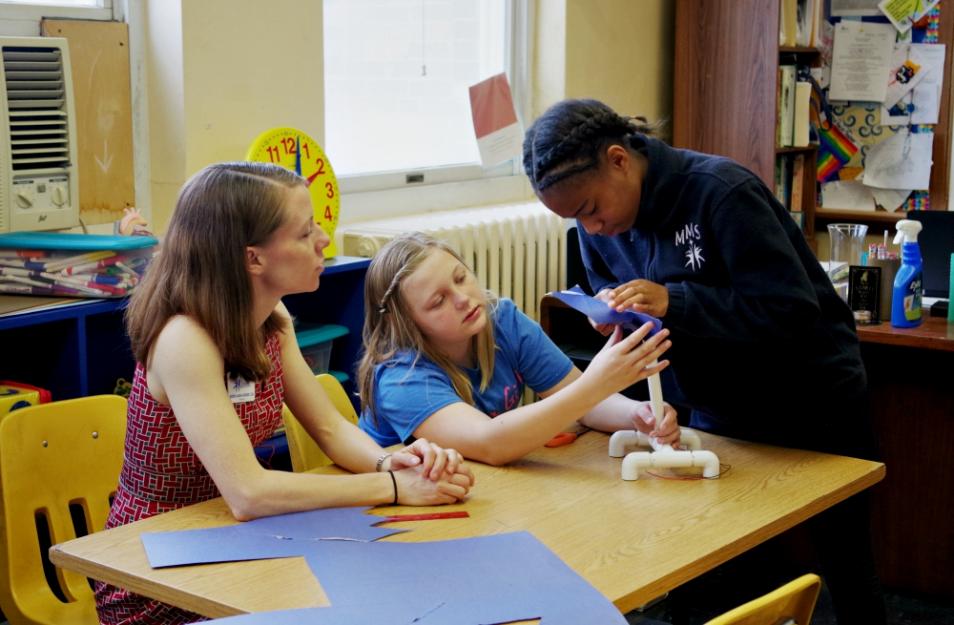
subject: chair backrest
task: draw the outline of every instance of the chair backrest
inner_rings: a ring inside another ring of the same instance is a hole
[[[2,491],[2,542],[0,546],[0,608],[12,625],[30,624],[98,623],[92,591],[87,578],[77,573],[56,569],[49,563],[45,547],[105,528],[112,495],[116,492],[122,462],[126,420],[126,399],[113,395],[103,395],[37,405],[12,412],[0,421],[0,487]]]
[[[816,574],[806,574],[767,594],[746,603],[706,623],[706,625],[777,625],[790,622],[800,625],[809,625],[812,617],[821,586],[821,579]]]
[[[286,405],[283,410],[283,417],[286,435],[292,467],[295,472],[300,472],[332,464],[332,462],[305,430]],[[347,419],[353,423],[357,423],[359,417],[345,390],[335,377],[325,372],[316,376],[328,397],[337,410]]]

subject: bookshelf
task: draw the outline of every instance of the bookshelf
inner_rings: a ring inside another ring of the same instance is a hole
[[[677,0],[675,13],[674,66],[673,144],[678,147],[727,156],[747,167],[762,179],[771,190],[775,187],[775,163],[779,157],[804,153],[807,172],[815,169],[816,148],[780,148],[776,146],[777,77],[779,64],[794,60],[797,65],[816,65],[820,54],[813,48],[779,45],[779,26],[780,0]],[[931,208],[948,209],[952,111],[949,85],[945,84],[942,94],[940,119],[934,130],[933,166],[931,176]],[[824,231],[825,224],[837,221],[848,221],[878,226],[895,223],[898,213],[825,210],[817,209],[817,189],[812,175],[804,181],[802,201],[804,217],[803,231],[814,247],[816,231]],[[938,42],[947,44],[945,67],[950,69],[954,35],[954,9],[942,6]]]
[[[23,307],[0,315],[0,342],[5,357],[0,359],[0,378],[28,383],[52,391],[53,400],[112,393],[120,377],[130,382],[135,367],[124,325],[125,298],[98,300],[75,299],[71,302],[35,296],[36,304],[58,304],[44,307]],[[288,296],[283,300],[291,313],[304,325],[313,327],[334,324],[334,331],[321,339],[334,344],[330,356],[330,370],[348,389],[361,349],[361,337],[364,319],[363,294],[365,275],[371,259],[340,256],[327,260],[319,291]],[[0,296],[0,302],[11,300],[10,296]]]

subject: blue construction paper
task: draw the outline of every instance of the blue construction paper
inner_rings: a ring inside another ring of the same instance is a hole
[[[426,622],[418,619],[411,607],[400,605],[396,606],[372,603],[367,606],[311,608],[252,613],[245,615],[203,621],[231,625],[364,625],[382,623],[393,625],[418,625]]]
[[[631,310],[620,312],[610,307],[604,302],[586,294],[579,286],[575,286],[568,290],[551,292],[550,295],[562,301],[571,307],[583,313],[598,323],[605,324],[619,325],[628,330],[633,331],[637,329],[647,322],[651,322],[654,326],[646,338],[648,338],[662,329],[662,322],[658,318]]]
[[[255,623],[314,623],[318,625],[361,625],[371,622],[405,623],[409,625],[487,625],[540,618],[545,625],[574,625],[585,622],[625,624],[625,620],[612,604],[529,533],[522,532],[439,542],[403,543],[369,542],[367,538],[396,532],[371,526],[382,518],[364,514],[365,509],[348,508],[320,510],[266,518],[233,526],[191,531],[142,534],[142,540],[152,567],[257,559],[303,556],[328,595],[332,607],[256,614],[222,620],[247,625]]]
[[[481,625],[539,618],[548,625],[575,625],[586,622],[625,624],[625,620],[612,604],[528,532],[519,532],[448,541],[411,543],[366,543],[331,541],[312,543],[305,559],[323,587],[333,607],[348,608],[365,605],[370,593],[376,602],[398,606],[416,606],[417,623],[424,625],[462,624]]]
[[[147,557],[152,568],[237,561],[279,558],[301,556],[303,548],[300,541],[278,539],[274,537],[244,532],[232,527],[176,532],[142,533],[141,538]]]
[[[374,524],[382,522],[383,517],[366,514],[370,507],[343,507],[320,509],[261,518],[241,524],[241,528],[260,533],[302,540],[333,539],[372,541],[397,533],[407,531],[390,528],[375,527]]]
[[[267,517],[231,526],[208,529],[143,534],[141,538],[150,564],[153,568],[221,562],[301,556],[305,548],[301,543],[325,540],[371,541],[407,530],[377,527],[372,525],[383,521],[382,517],[365,514],[369,507],[357,508],[331,508]]]
[[[610,602],[567,566],[544,545],[526,531],[475,538],[425,543],[370,543],[339,541],[323,541],[307,543],[306,561],[319,578],[332,605],[328,607],[260,613],[214,621],[231,625],[296,625],[305,623],[319,625],[361,625],[384,622],[402,625],[487,625],[539,618],[544,625],[577,625],[581,623],[626,624],[625,619]]]

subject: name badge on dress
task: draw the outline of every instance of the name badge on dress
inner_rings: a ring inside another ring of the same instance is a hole
[[[228,375],[227,380],[229,397],[233,404],[249,402],[255,400],[255,383],[246,381],[241,375]]]

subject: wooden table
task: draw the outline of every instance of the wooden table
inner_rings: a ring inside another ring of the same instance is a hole
[[[875,325],[863,325],[857,326],[857,333],[862,343],[888,345],[938,351],[954,352],[954,324],[949,324],[944,317],[930,317],[925,309],[922,325],[912,328],[896,328],[885,322]]]
[[[951,496],[954,491],[954,367],[954,324],[948,324],[945,318],[925,316],[921,326],[908,329],[894,328],[887,323],[857,328],[868,379],[874,427],[879,439],[881,458],[890,468],[887,479],[873,491],[874,513],[872,523],[879,576],[886,587],[954,599],[954,522],[954,501]]]
[[[644,476],[632,483],[620,480],[621,460],[607,457],[608,436],[591,431],[566,447],[538,450],[519,462],[502,469],[474,463],[477,485],[467,503],[442,508],[468,510],[470,519],[395,523],[413,531],[385,539],[399,541],[439,540],[529,530],[624,612],[647,602],[883,479],[884,464],[811,452],[771,447],[702,434],[704,448],[715,451],[730,468],[720,479],[683,481]],[[139,533],[219,526],[233,523],[222,499],[217,499],[51,547],[50,558],[57,565],[211,617],[278,609],[327,605],[327,600],[302,558],[207,565],[154,570],[148,566]],[[415,510],[388,507],[381,514]]]

